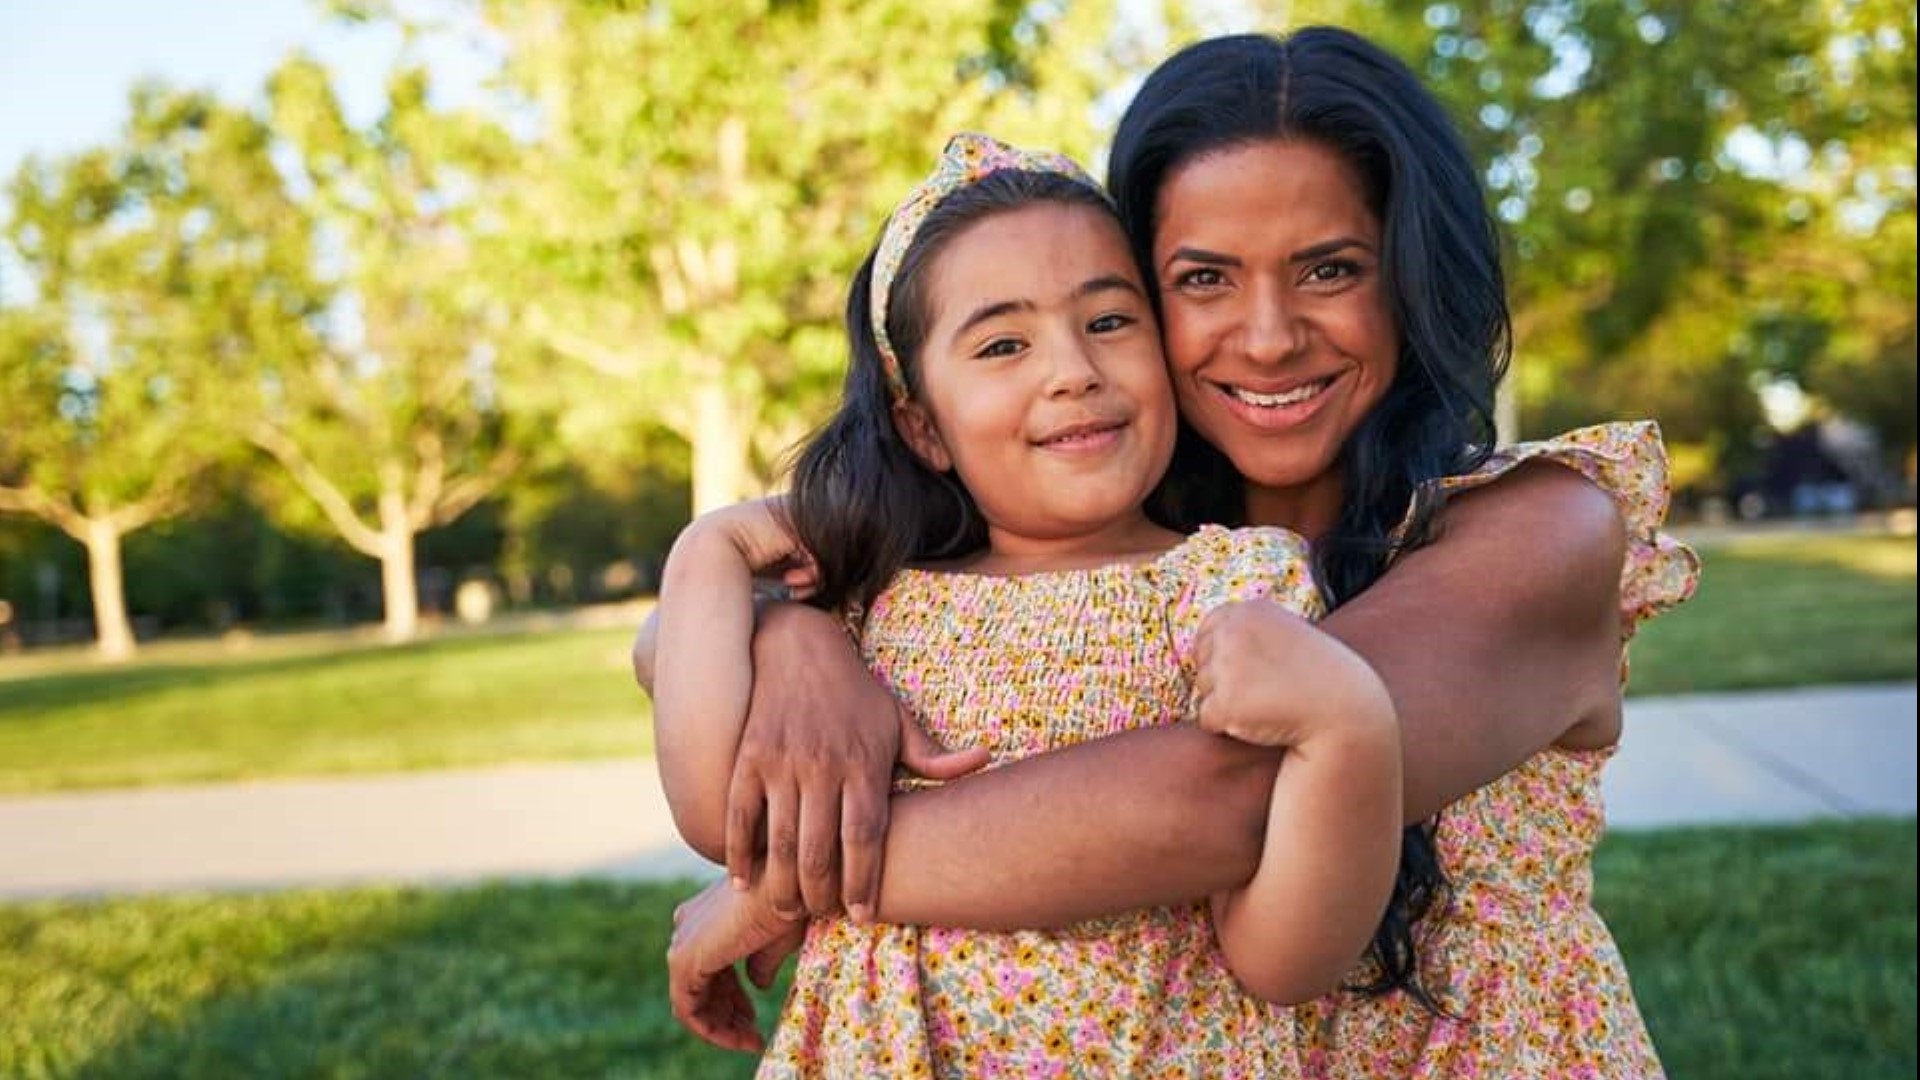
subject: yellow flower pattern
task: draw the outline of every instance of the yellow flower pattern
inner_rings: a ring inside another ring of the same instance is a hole
[[[1217,953],[1205,904],[1138,911],[1053,932],[981,933],[931,927],[859,926],[839,919],[811,926],[781,1023],[760,1070],[761,1077],[888,1078],[921,1067],[939,1077],[1253,1076],[1267,1074],[1277,1010],[1241,995]],[[1206,612],[1228,600],[1265,596],[1312,618],[1324,610],[1309,573],[1305,541],[1284,530],[1209,527],[1152,562],[1011,577],[906,571],[872,607],[864,624],[863,649],[872,668],[915,708],[922,725],[949,747],[987,746],[998,764],[1132,728],[1177,722],[1186,711],[1191,640]]]
[[[824,920],[811,926],[781,1023],[759,1073],[763,1077],[1141,1077],[1467,1080],[1471,1078],[1655,1078],[1663,1076],[1611,935],[1591,906],[1591,855],[1605,825],[1598,778],[1612,750],[1547,751],[1443,811],[1436,828],[1441,857],[1455,887],[1448,905],[1421,928],[1423,977],[1449,1014],[1437,1017],[1406,997],[1337,994],[1289,1011],[1241,995],[1220,960],[1204,905],[1150,909],[1050,933],[993,934]],[[1185,708],[1187,648],[1203,614],[1222,601],[1265,593],[1313,618],[1321,613],[1300,539],[1284,531],[1205,529],[1153,563],[1010,579],[907,571],[871,609],[862,643],[870,663],[948,746],[988,746],[997,764],[1135,727],[1175,722]],[[1547,459],[1580,471],[1614,496],[1628,525],[1629,550],[1620,588],[1624,632],[1691,595],[1699,570],[1692,553],[1661,533],[1667,502],[1665,456],[1653,424],[1610,424],[1504,449],[1473,474],[1439,482],[1449,491],[1492,482],[1524,462]]]

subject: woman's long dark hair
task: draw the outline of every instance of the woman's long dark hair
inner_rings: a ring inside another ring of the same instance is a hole
[[[811,602],[829,610],[864,609],[902,568],[913,562],[958,557],[986,546],[986,525],[976,503],[954,475],[933,471],[913,453],[894,427],[892,397],[869,315],[875,254],[871,252],[854,277],[844,317],[851,355],[840,406],[832,417],[798,450],[788,511],[797,539],[815,557],[819,584]],[[933,261],[960,231],[988,217],[1042,202],[1094,207],[1110,215],[1113,207],[1093,184],[1054,173],[1004,169],[972,183],[945,198],[919,226],[897,272],[887,315],[887,334],[896,349],[910,393],[920,391],[920,353],[935,312],[927,290]]]
[[[1338,153],[1364,185],[1363,194],[1383,228],[1383,278],[1401,339],[1397,375],[1381,400],[1353,433],[1340,453],[1343,507],[1333,530],[1315,539],[1316,571],[1334,607],[1368,589],[1397,554],[1432,540],[1439,501],[1430,481],[1478,466],[1492,447],[1494,393],[1510,356],[1510,318],[1496,232],[1473,163],[1443,106],[1404,64],[1366,39],[1338,28],[1310,27],[1280,38],[1240,34],[1203,41],[1169,58],[1149,77],[1121,120],[1110,158],[1109,183],[1143,273],[1156,282],[1152,259],[1159,194],[1175,171],[1207,154],[1272,140],[1309,142]],[[1419,982],[1414,926],[1447,889],[1430,824],[1408,828],[1393,900],[1371,946],[1380,976],[1358,989],[1372,993],[1402,988],[1437,1009]],[[1246,483],[1223,453],[1183,423],[1159,513],[1173,521],[1244,523]]]

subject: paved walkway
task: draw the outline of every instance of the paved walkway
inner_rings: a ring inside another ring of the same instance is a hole
[[[712,870],[675,837],[650,760],[626,760],[360,778],[0,798],[0,896],[24,897],[203,889],[251,889],[383,882],[444,883],[589,875],[646,878],[711,875]],[[1606,791],[1614,827],[1799,820],[1826,816],[1915,813],[1916,789],[1915,686],[1903,685],[1629,700],[1624,747],[1607,772]]]

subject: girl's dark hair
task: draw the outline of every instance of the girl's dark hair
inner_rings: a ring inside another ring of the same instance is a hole
[[[830,610],[861,608],[871,603],[897,572],[912,562],[956,557],[985,547],[988,532],[976,503],[954,475],[932,471],[909,447],[894,428],[892,397],[869,315],[875,254],[871,251],[853,279],[844,316],[852,354],[840,404],[834,415],[798,450],[788,508],[790,523],[803,548],[813,554],[818,570],[818,587],[811,602]],[[1093,184],[1055,173],[1005,169],[973,182],[946,197],[921,223],[897,270],[887,316],[887,334],[896,349],[910,393],[921,391],[919,356],[935,314],[929,290],[932,264],[953,238],[970,226],[993,215],[1043,202],[1092,207],[1111,215],[1113,207]]]
[[[1351,435],[1339,458],[1345,500],[1336,526],[1315,540],[1316,572],[1334,607],[1369,588],[1396,555],[1433,539],[1439,496],[1432,480],[1478,466],[1492,447],[1494,394],[1510,356],[1510,319],[1497,235],[1475,167],[1444,107],[1403,63],[1366,39],[1343,29],[1311,26],[1282,37],[1235,34],[1198,43],[1169,58],[1148,78],[1121,120],[1110,158],[1109,183],[1143,273],[1156,282],[1152,260],[1159,192],[1178,169],[1209,154],[1271,140],[1309,142],[1339,154],[1358,179],[1383,232],[1382,273],[1400,336],[1398,373],[1382,399]],[[1408,828],[1394,898],[1371,947],[1380,975],[1359,989],[1373,993],[1405,988],[1432,1009],[1438,1007],[1419,984],[1414,925],[1447,890],[1430,824]],[[1159,512],[1174,521],[1244,523],[1246,484],[1225,455],[1183,423]]]

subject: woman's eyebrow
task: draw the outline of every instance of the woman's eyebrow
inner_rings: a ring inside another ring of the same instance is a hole
[[[1241,265],[1241,260],[1231,255],[1188,246],[1184,246],[1174,250],[1162,264],[1163,270],[1177,262],[1186,261],[1208,266],[1236,267]]]
[[[1303,248],[1291,254],[1288,261],[1293,262],[1309,261],[1328,256],[1349,248],[1358,248],[1370,253],[1374,251],[1373,245],[1357,237],[1349,236],[1342,236]]]
[[[1287,262],[1303,262],[1325,257],[1350,248],[1357,248],[1373,254],[1374,245],[1356,236],[1340,236],[1294,251],[1287,256]],[[1177,262],[1185,261],[1205,266],[1236,267],[1242,265],[1242,260],[1236,256],[1199,248],[1183,246],[1173,251],[1163,263],[1163,270]]]

